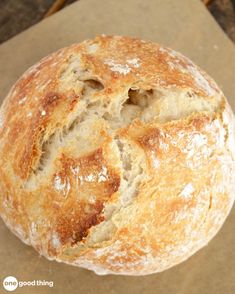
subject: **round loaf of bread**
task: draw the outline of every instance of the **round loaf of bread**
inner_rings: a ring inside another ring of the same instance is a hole
[[[149,42],[127,37],[103,35],[60,50],[48,56],[25,72],[12,88],[1,108],[0,123],[0,214],[6,224],[22,241],[32,246],[42,255],[50,259],[90,269],[99,274],[109,274],[144,275],[162,271],[185,260],[208,243],[221,227],[233,205],[235,186],[235,125],[233,113],[225,97],[213,80],[187,58],[168,48]]]

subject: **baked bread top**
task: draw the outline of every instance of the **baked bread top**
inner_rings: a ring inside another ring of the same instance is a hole
[[[1,107],[0,124],[0,214],[12,231],[46,257],[92,269],[101,274],[110,273],[139,275],[161,271],[184,260],[208,242],[220,228],[231,208],[234,198],[234,153],[234,116],[222,92],[211,78],[188,59],[175,51],[157,44],[127,37],[103,36],[64,48],[46,57],[25,72],[12,88]]]

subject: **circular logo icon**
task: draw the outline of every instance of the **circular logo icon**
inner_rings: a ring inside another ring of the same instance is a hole
[[[5,278],[3,282],[3,286],[5,290],[10,291],[14,291],[18,286],[18,281],[15,277],[11,276],[9,276]]]

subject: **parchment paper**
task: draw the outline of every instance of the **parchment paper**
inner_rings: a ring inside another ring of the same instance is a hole
[[[30,66],[46,55],[64,46],[89,38],[101,33],[137,36],[149,40],[164,44],[183,53],[194,61],[209,73],[223,89],[235,111],[235,47],[215,22],[199,0],[85,0],[81,0],[10,40],[0,46],[0,99],[3,100],[10,87],[23,72]],[[44,257],[40,257],[32,248],[25,245],[8,230],[0,219],[0,293],[5,293],[1,281],[7,276],[14,276],[19,280],[45,280],[54,282],[54,287],[50,288],[45,286],[17,288],[16,293],[51,293],[114,294],[118,293],[137,294],[231,294],[235,293],[235,210],[233,210],[220,232],[210,243],[187,261],[162,273],[143,277],[107,276],[98,276],[89,271],[63,264],[47,261]]]

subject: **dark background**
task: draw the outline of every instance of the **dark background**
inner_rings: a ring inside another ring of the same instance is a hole
[[[59,10],[74,2],[80,0],[0,0],[0,43],[5,41],[24,30],[43,19],[55,13]],[[204,4],[209,10],[219,24],[229,37],[235,44],[235,0],[197,0],[203,2]],[[123,0],[123,5],[125,5],[125,0]],[[103,0],[96,0],[101,1]]]

